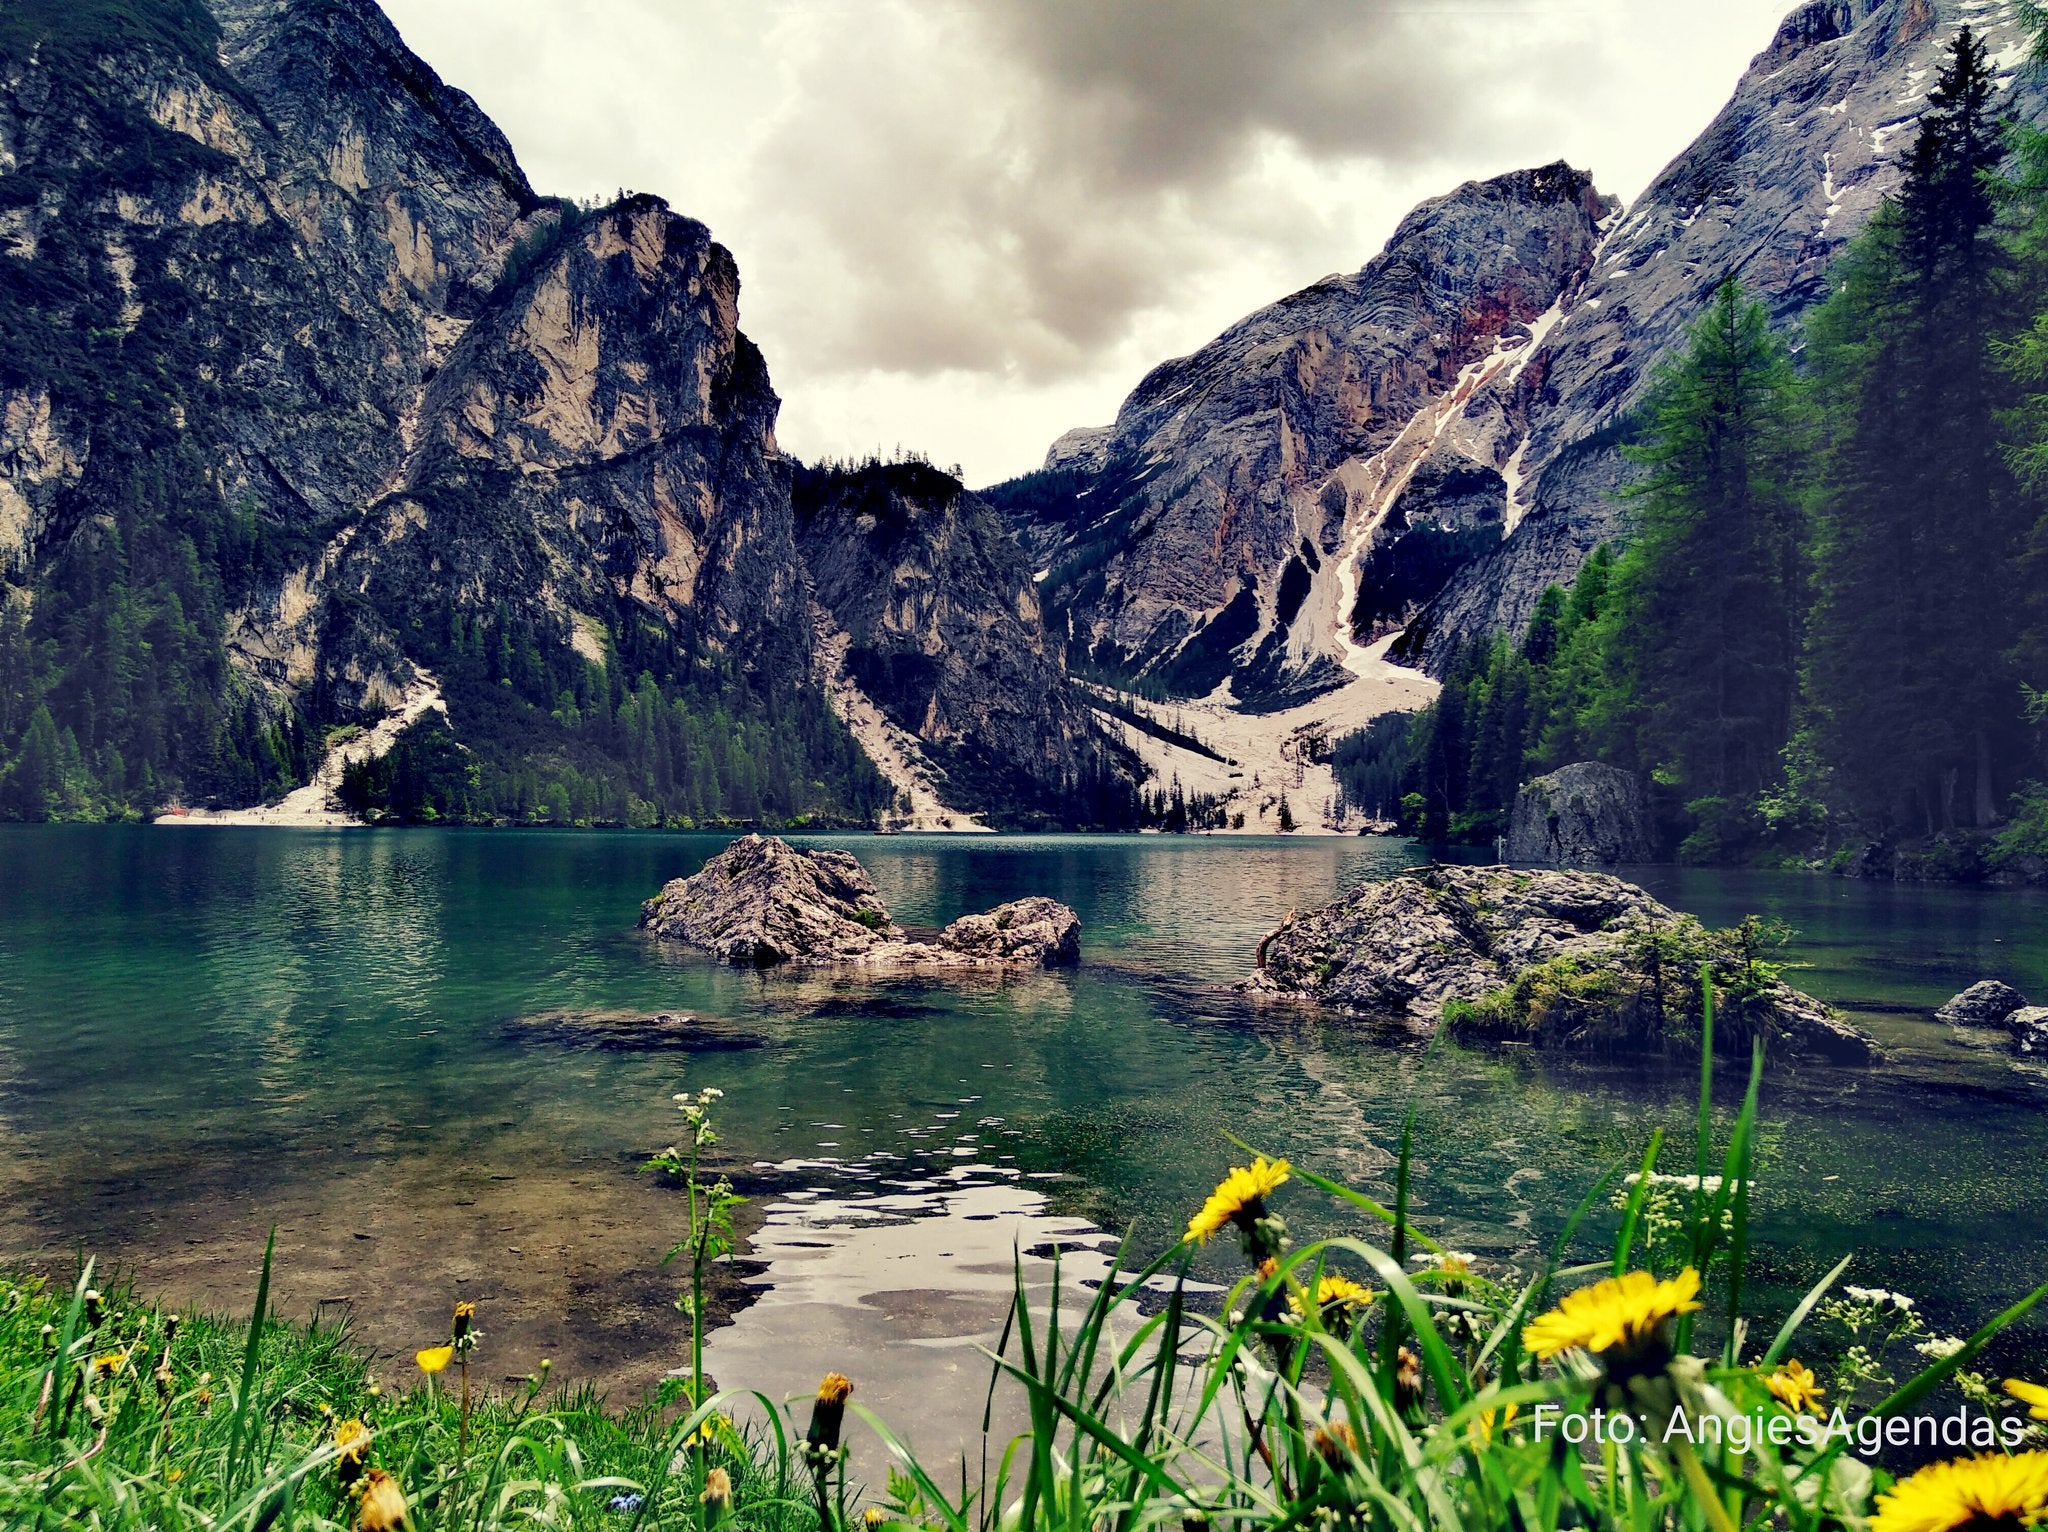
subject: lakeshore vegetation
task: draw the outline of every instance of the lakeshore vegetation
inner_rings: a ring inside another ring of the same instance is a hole
[[[1036,1308],[1022,1279],[990,1360],[992,1383],[1021,1399],[1028,1425],[953,1460],[925,1461],[857,1400],[858,1358],[823,1378],[810,1401],[774,1401],[702,1370],[703,1270],[731,1250],[733,1189],[712,1171],[714,1089],[679,1095],[685,1137],[648,1162],[683,1191],[685,1363],[662,1389],[622,1409],[536,1374],[506,1391],[471,1387],[471,1354],[488,1347],[489,1314],[457,1304],[449,1331],[379,1378],[340,1329],[284,1323],[268,1310],[269,1253],[248,1319],[182,1318],[121,1289],[96,1290],[90,1263],[69,1286],[21,1276],[0,1279],[0,1516],[8,1527],[392,1532],[525,1527],[865,1532],[1336,1527],[1390,1532],[1567,1526],[1728,1532],[1755,1527],[1887,1532],[1990,1532],[2048,1520],[2048,1386],[1988,1370],[1986,1348],[2048,1293],[2037,1287],[1965,1337],[1931,1331],[1909,1295],[1845,1283],[1847,1257],[1785,1312],[1758,1312],[1747,1284],[1761,1053],[1733,1117],[1713,1110],[1712,1049],[1704,1050],[1694,1143],[1665,1171],[1665,1133],[1584,1189],[1549,1254],[1516,1269],[1444,1248],[1410,1218],[1410,1159],[1404,1130],[1391,1206],[1284,1160],[1248,1151],[1149,1261],[1129,1242],[1076,1312],[1061,1313],[1062,1283]],[[1242,1273],[1212,1313],[1185,1281],[1196,1245],[1236,1242]],[[1292,1197],[1330,1198],[1359,1232],[1296,1244],[1285,1223]]]

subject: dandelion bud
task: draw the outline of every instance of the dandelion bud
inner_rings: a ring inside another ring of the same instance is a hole
[[[103,1320],[106,1312],[102,1294],[96,1289],[88,1288],[83,1295],[84,1315],[88,1324],[97,1327]]]
[[[822,1452],[834,1452],[839,1446],[846,1402],[854,1388],[851,1380],[836,1371],[825,1375],[818,1387],[806,1440],[813,1448]]]
[[[58,1332],[54,1324],[47,1323],[42,1326],[41,1333],[41,1339],[44,1350],[49,1351],[55,1348]]]
[[[166,1345],[175,1340],[182,1322],[179,1314],[173,1313],[165,1316],[164,1327],[164,1333]]]
[[[876,1532],[888,1523],[889,1515],[886,1509],[880,1506],[869,1506],[863,1513],[863,1524],[868,1532]]]
[[[369,1469],[366,1476],[356,1523],[358,1532],[394,1532],[407,1524],[408,1508],[405,1497],[398,1483],[380,1469]]]
[[[455,1304],[452,1319],[452,1338],[458,1342],[470,1337],[475,1311],[475,1304],[466,1301]]]
[[[1404,1419],[1419,1420],[1423,1402],[1423,1378],[1420,1360],[1416,1352],[1407,1346],[1401,1346],[1397,1353],[1393,1397],[1394,1408]]]
[[[714,1466],[707,1471],[700,1499],[705,1508],[708,1526],[716,1527],[732,1512],[733,1488],[729,1474],[725,1468]]]
[[[1335,1421],[1316,1428],[1312,1437],[1312,1445],[1319,1456],[1332,1468],[1342,1469],[1358,1451],[1358,1443],[1355,1431],[1348,1422]]]
[[[159,1364],[153,1371],[152,1376],[160,1399],[167,1399],[172,1391],[174,1380],[172,1372],[167,1364]]]

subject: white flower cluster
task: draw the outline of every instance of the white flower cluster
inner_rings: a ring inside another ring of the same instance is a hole
[[[1917,1353],[1930,1360],[1937,1361],[1945,1360],[1961,1351],[1965,1343],[1961,1338],[1948,1336],[1946,1337],[1932,1337],[1917,1343],[1914,1348]]]
[[[1915,1301],[1907,1295],[1881,1288],[1863,1287],[1846,1284],[1843,1291],[1851,1300],[1876,1307],[1891,1307],[1902,1313],[1910,1313],[1915,1307]]]
[[[1648,1180],[1653,1188],[1669,1188],[1691,1192],[1701,1192],[1710,1196],[1719,1194],[1724,1185],[1724,1178],[1717,1175],[1703,1177],[1697,1174],[1670,1174],[1651,1171]],[[1625,1177],[1624,1185],[1634,1186],[1643,1180],[1642,1172],[1632,1172]]]

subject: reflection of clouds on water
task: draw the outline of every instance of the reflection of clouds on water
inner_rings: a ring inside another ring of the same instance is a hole
[[[759,1171],[811,1181],[771,1202],[747,1252],[764,1267],[749,1283],[760,1290],[757,1300],[707,1340],[707,1366],[722,1384],[792,1399],[808,1394],[828,1369],[853,1374],[862,1400],[927,1455],[942,1458],[976,1440],[991,1373],[981,1348],[996,1346],[1020,1276],[1036,1312],[1043,1314],[1054,1281],[1056,1248],[1063,1310],[1077,1315],[1109,1271],[1117,1239],[1085,1220],[1053,1214],[1044,1187],[1057,1176],[978,1159],[978,1141],[1007,1133],[999,1117],[970,1117],[970,1102],[900,1136],[935,1143],[903,1152],[880,1151],[852,1160],[804,1158],[757,1166]],[[998,1395],[998,1411],[1008,1416],[1022,1408],[1006,1386]],[[823,1121],[810,1126],[829,1134],[838,1125]]]

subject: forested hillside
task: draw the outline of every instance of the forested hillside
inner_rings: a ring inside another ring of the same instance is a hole
[[[1561,763],[1591,758],[1643,773],[1673,844],[1693,859],[1892,853],[1898,843],[1936,842],[1922,857],[2011,862],[2048,851],[2048,745],[2042,727],[2048,676],[2048,335],[2048,133],[1996,117],[1986,49],[1967,27],[1954,38],[1902,163],[1903,183],[1850,248],[1794,347],[1771,334],[1762,307],[1726,280],[1631,424],[1637,477],[1625,492],[1627,540],[1590,558],[1571,588],[1546,590],[1524,640],[1468,646],[1453,658],[1440,699],[1422,714],[1339,742],[1339,779],[1362,807],[1399,804],[1403,821],[1426,836],[1488,840],[1501,831],[1520,782]]]
[[[0,818],[114,818],[259,803],[305,781],[329,744],[431,694],[446,703],[341,785],[355,808],[385,817],[554,823],[867,822],[899,796],[843,725],[819,676],[809,576],[799,552],[768,364],[738,325],[739,270],[705,228],[644,194],[586,206],[535,194],[497,127],[407,48],[372,0],[16,0],[0,9]],[[1082,714],[1065,758],[1102,769]]]

